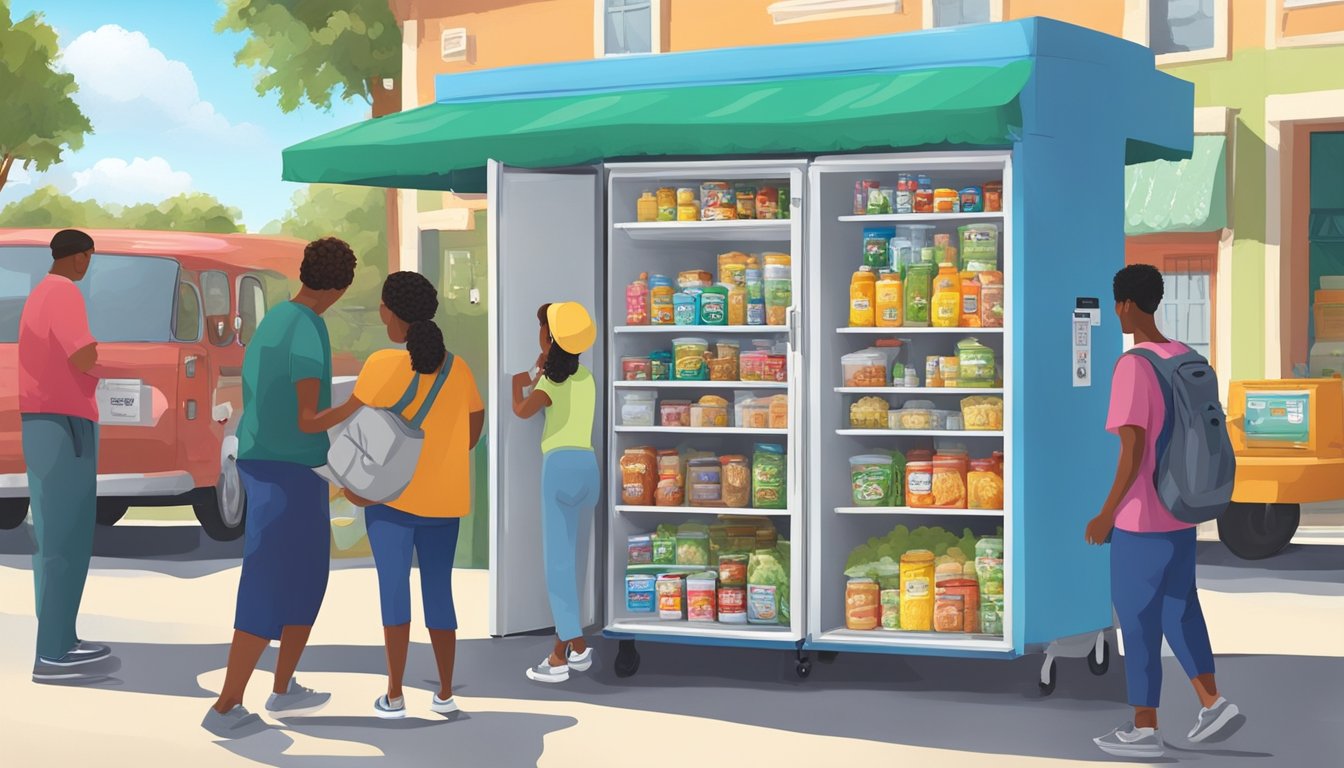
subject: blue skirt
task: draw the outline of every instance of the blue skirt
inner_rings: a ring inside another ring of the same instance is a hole
[[[313,626],[325,595],[330,569],[330,533],[329,484],[308,467],[287,462],[240,460],[238,464],[246,496],[247,511],[244,554],[236,607],[235,629],[260,637],[277,641],[286,626]]]

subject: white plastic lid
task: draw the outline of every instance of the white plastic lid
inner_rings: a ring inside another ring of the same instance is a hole
[[[889,464],[893,462],[891,456],[873,455],[863,455],[861,456],[855,456],[850,458],[851,465],[876,464]]]

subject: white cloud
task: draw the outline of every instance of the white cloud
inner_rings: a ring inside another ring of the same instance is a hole
[[[235,145],[246,145],[261,139],[263,133],[256,126],[245,123],[234,124],[217,112],[210,102],[202,100],[194,75],[186,63],[170,59],[151,45],[144,34],[114,25],[107,25],[79,35],[62,51],[62,67],[75,75],[79,88],[75,98],[86,111],[98,133],[141,131],[151,134],[194,133],[200,138]]]
[[[77,199],[95,199],[100,202],[127,205],[142,202],[159,202],[167,198],[190,191],[192,187],[192,177],[188,172],[174,170],[168,162],[159,156],[147,159],[137,157],[129,162],[120,158],[103,158],[86,170],[72,172],[73,185],[68,194]]]
[[[30,184],[32,180],[32,175],[24,169],[19,161],[15,161],[10,170],[6,186],[22,186]]]

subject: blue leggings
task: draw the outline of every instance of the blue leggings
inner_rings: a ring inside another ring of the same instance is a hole
[[[452,576],[461,518],[433,518],[417,516],[383,505],[376,505],[365,509],[366,527],[378,577],[382,620],[385,627],[408,625],[411,620],[410,576],[413,551],[418,557],[426,628],[433,630],[457,630],[457,624],[452,589]]]
[[[578,568],[579,530],[590,531],[595,508],[600,492],[600,474],[593,450],[559,449],[543,455],[541,491],[543,508],[542,513],[543,552],[548,593],[557,635],[562,640],[572,640],[582,636],[581,605],[578,586],[582,575]]]
[[[1130,705],[1137,707],[1159,707],[1162,680],[1162,642],[1164,635],[1189,679],[1214,672],[1214,660],[1207,628],[1196,590],[1196,530],[1189,529],[1167,533],[1136,533],[1115,529],[1111,544],[1111,564],[1112,598],[1124,637],[1126,678]]]

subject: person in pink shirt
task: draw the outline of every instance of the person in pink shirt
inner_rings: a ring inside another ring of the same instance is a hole
[[[1226,739],[1245,722],[1237,707],[1219,695],[1214,673],[1214,658],[1196,587],[1196,527],[1177,520],[1159,498],[1155,482],[1158,457],[1157,443],[1168,417],[1165,396],[1154,366],[1136,354],[1124,354],[1114,370],[1106,429],[1120,438],[1121,450],[1114,484],[1100,513],[1086,527],[1086,541],[1097,546],[1110,542],[1112,598],[1124,640],[1128,698],[1135,711],[1134,721],[1093,741],[1105,752],[1120,757],[1155,758],[1164,754],[1163,742],[1157,731],[1157,716],[1162,680],[1162,645],[1164,635],[1192,684],[1203,707],[1188,738],[1195,743]],[[1185,344],[1167,339],[1158,329],[1155,316],[1164,294],[1164,279],[1156,267],[1133,264],[1116,274],[1113,286],[1116,310],[1123,332],[1132,335],[1136,344],[1166,359],[1191,352]]]
[[[34,682],[70,681],[93,676],[112,658],[108,647],[79,640],[76,623],[92,553],[96,513],[96,481],[98,448],[97,345],[90,331],[84,298],[76,284],[87,274],[96,247],[88,234],[75,230],[62,230],[51,241],[53,263],[50,273],[33,288],[25,303],[20,320],[18,340],[19,403],[22,423],[22,440],[37,547],[33,562],[38,626]]]

